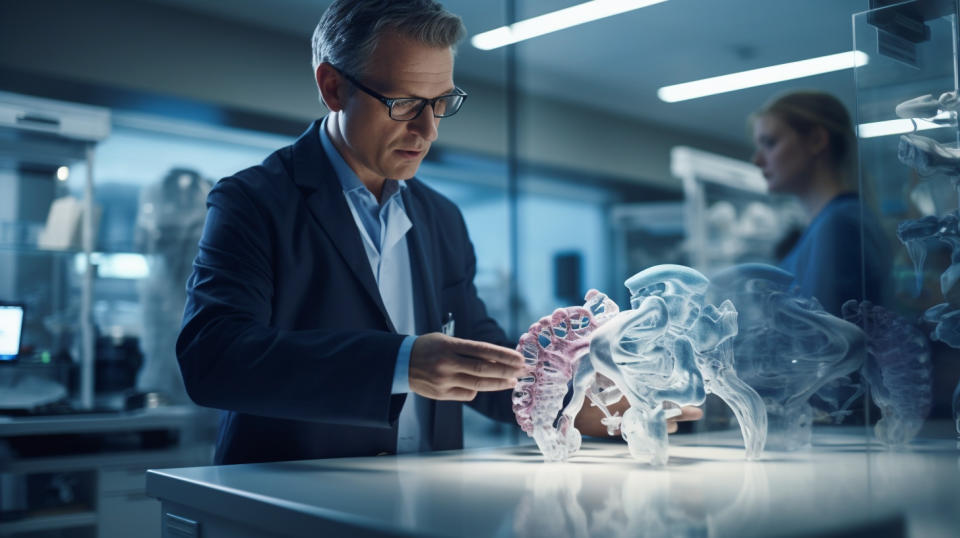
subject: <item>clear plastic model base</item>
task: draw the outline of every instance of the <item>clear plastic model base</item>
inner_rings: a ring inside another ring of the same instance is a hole
[[[840,379],[859,369],[865,359],[865,337],[857,326],[826,313],[815,299],[802,297],[792,292],[793,275],[778,268],[762,264],[743,264],[724,270],[713,277],[707,296],[708,301],[732,301],[737,305],[740,332],[733,341],[738,376],[762,397],[769,417],[769,432],[768,449],[795,450],[808,447],[811,441],[812,409],[809,402],[810,397],[831,381]]]
[[[850,300],[843,304],[842,311],[844,319],[857,324],[867,332],[868,358],[862,370],[869,384],[872,398],[880,409],[882,417],[875,426],[876,438],[892,449],[908,445],[918,432],[929,413],[932,403],[932,369],[929,346],[925,337],[917,328],[888,310],[865,301],[860,303]]]

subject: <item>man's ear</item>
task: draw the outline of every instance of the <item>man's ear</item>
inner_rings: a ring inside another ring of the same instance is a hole
[[[344,86],[345,80],[342,76],[331,64],[324,62],[319,65],[315,72],[315,77],[321,98],[328,109],[332,112],[336,112],[340,110],[344,107],[344,98],[346,94]]]

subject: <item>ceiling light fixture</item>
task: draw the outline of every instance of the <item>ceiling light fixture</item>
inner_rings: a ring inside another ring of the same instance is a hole
[[[471,39],[471,45],[482,50],[490,50],[581,24],[663,2],[667,0],[594,0],[514,23],[475,35]]]
[[[898,119],[859,124],[856,131],[859,138],[870,138],[923,131],[951,126],[951,122],[955,121],[955,117],[948,111],[937,114],[934,118],[926,119],[917,118],[909,119]]]
[[[867,65],[870,56],[861,51],[851,51],[771,66],[663,87],[658,90],[657,95],[663,101],[671,103],[763,85]]]

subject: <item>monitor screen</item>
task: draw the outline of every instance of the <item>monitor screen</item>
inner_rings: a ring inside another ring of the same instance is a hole
[[[11,361],[17,358],[20,347],[24,313],[24,308],[20,305],[4,305],[0,304],[0,361]]]

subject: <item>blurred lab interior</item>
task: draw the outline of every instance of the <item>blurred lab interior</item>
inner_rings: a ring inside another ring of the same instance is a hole
[[[0,356],[0,536],[161,536],[161,503],[144,491],[146,469],[210,466],[219,412],[194,405],[184,391],[174,349],[186,298],[185,287],[204,225],[206,195],[219,179],[259,162],[325,114],[310,70],[310,38],[326,0],[34,0],[0,2]],[[899,223],[957,210],[956,184],[946,173],[923,178],[898,159],[898,135],[926,128],[924,135],[957,146],[956,118],[897,130],[895,106],[912,98],[956,90],[957,2],[912,1],[919,38],[887,18],[865,14],[897,3],[881,0],[666,0],[492,49],[474,37],[485,31],[580,4],[579,0],[445,0],[444,7],[461,16],[469,33],[456,52],[455,82],[470,95],[457,117],[441,121],[440,135],[416,176],[457,204],[464,216],[477,257],[476,287],[489,312],[514,340],[556,308],[581,304],[589,288],[601,290],[624,309],[631,304],[626,278],[658,263],[686,265],[708,276],[743,263],[780,264],[811,222],[799,198],[770,191],[755,158],[753,114],[778,94],[811,89],[837,97],[859,129],[857,181],[864,205],[875,214],[890,264],[886,306],[927,334],[935,330],[916,321],[937,304],[953,304],[940,275],[949,273],[960,233],[929,240],[920,261],[897,235]],[[846,420],[867,448],[874,445],[874,426],[882,414],[864,381],[852,373],[833,384],[838,393],[813,396],[813,432]],[[925,421],[952,424],[960,362],[947,336],[929,338],[930,384]],[[679,96],[674,85],[812,59],[840,56],[840,67],[725,88],[718,79],[704,84],[715,92]],[[464,408],[464,448],[531,446],[527,433]],[[680,436],[735,429],[737,421],[723,403],[708,395],[703,420],[682,424]],[[891,128],[881,134],[863,132],[866,124]]]

